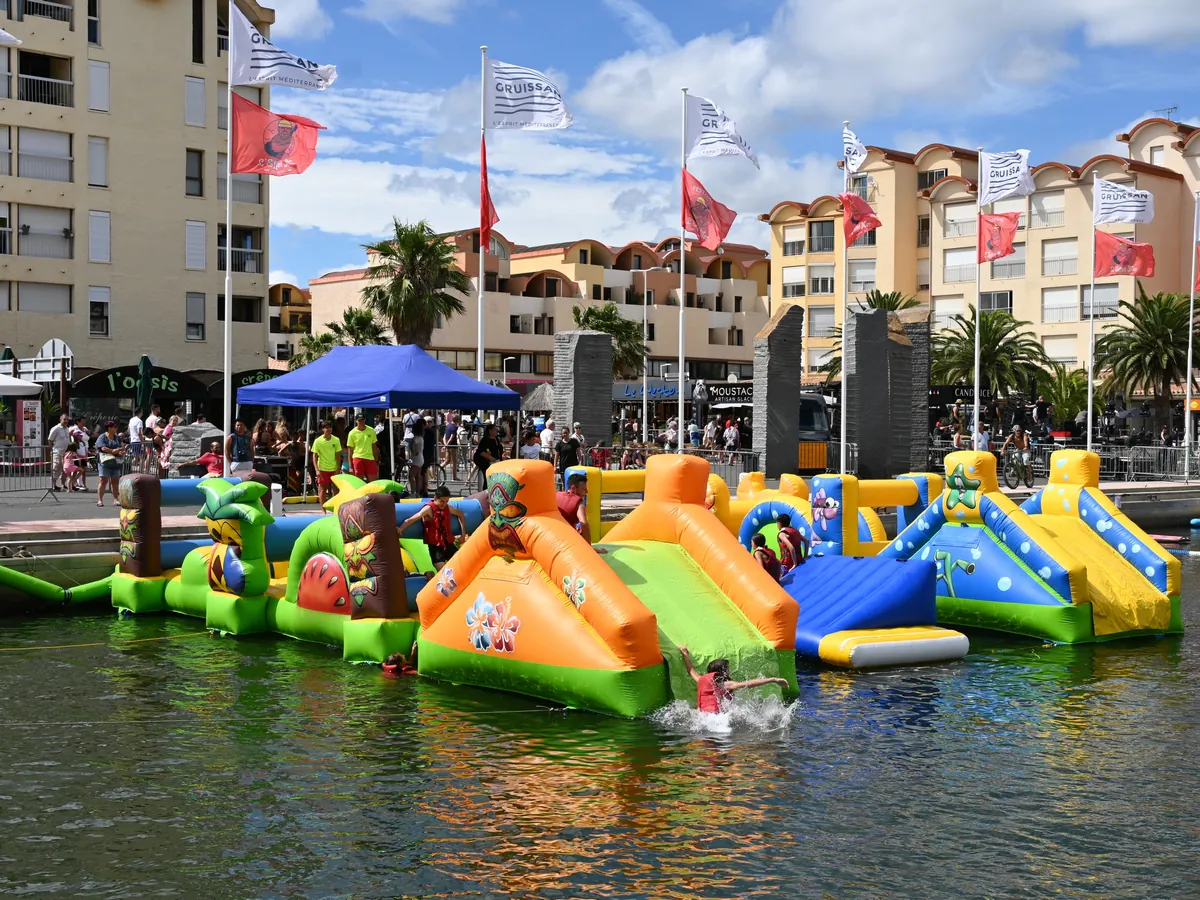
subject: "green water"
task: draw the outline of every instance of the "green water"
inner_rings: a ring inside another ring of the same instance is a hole
[[[287,640],[196,637],[197,621],[174,617],[120,621],[108,615],[0,621],[0,647],[100,642],[101,646],[0,653],[0,894],[78,898],[581,897],[728,898],[1197,897],[1200,886],[1200,561],[1186,560],[1184,613],[1191,631],[1181,638],[1067,649],[1001,638],[978,643],[969,659],[951,665],[863,674],[802,667],[800,709],[789,730],[766,733],[742,726],[727,736],[707,737],[656,724],[549,711],[526,699],[346,666],[332,650]]]

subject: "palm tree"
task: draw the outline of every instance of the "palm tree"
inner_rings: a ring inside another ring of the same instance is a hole
[[[289,360],[289,369],[294,370],[315,361],[328,353],[338,343],[332,332],[327,331],[317,334],[305,334],[299,339],[297,352],[293,353]]]
[[[865,295],[858,305],[858,310],[882,309],[892,312],[918,307],[922,305],[914,295],[904,295],[901,291],[882,292],[878,290],[872,290]],[[826,383],[830,382],[840,377],[842,368],[841,344],[842,328],[838,325],[833,332],[834,340],[831,349],[830,361],[820,369],[826,373]]]
[[[1008,312],[997,311],[984,314],[980,320],[980,380],[982,389],[991,389],[995,396],[1005,396],[1012,390],[1028,391],[1038,374],[1049,362],[1040,343],[1028,328],[1030,323],[1016,319]],[[974,383],[976,310],[972,305],[968,316],[955,315],[948,328],[937,333],[932,340],[932,378],[936,384]]]
[[[360,307],[350,307],[343,311],[342,321],[327,323],[326,327],[333,335],[338,344],[349,346],[359,346],[383,344],[389,343],[385,327],[381,324],[373,311]]]
[[[623,317],[615,304],[610,302],[601,306],[573,307],[573,318],[577,328],[599,331],[609,334],[613,339],[613,374],[615,378],[631,378],[641,374],[645,355],[647,351],[642,332],[642,324]]]
[[[1137,299],[1132,303],[1122,300],[1119,305],[1121,321],[1109,329],[1096,341],[1096,371],[1108,370],[1102,387],[1107,391],[1122,390],[1128,397],[1139,392],[1153,396],[1156,430],[1170,423],[1171,388],[1182,381],[1186,372],[1189,323],[1189,297],[1183,294],[1159,293],[1149,297],[1139,281]]]
[[[453,245],[435,232],[425,220],[412,225],[393,218],[393,235],[381,241],[363,246],[368,251],[367,285],[362,292],[364,305],[377,314],[388,324],[397,343],[428,347],[439,319],[446,321],[466,310],[460,295],[472,291],[471,281],[455,262]]]
[[[1062,427],[1070,427],[1079,413],[1087,409],[1087,397],[1088,393],[1087,372],[1083,369],[1072,369],[1060,362],[1051,361],[1048,378],[1039,377],[1037,384],[1038,393],[1053,406],[1053,417]],[[1103,406],[1099,394],[1093,397],[1093,411],[1097,413],[1102,412]]]

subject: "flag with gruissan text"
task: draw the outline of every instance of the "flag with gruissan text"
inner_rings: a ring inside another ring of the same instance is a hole
[[[1102,179],[1096,179],[1093,203],[1093,222],[1098,225],[1112,223],[1141,224],[1149,223],[1154,218],[1154,195],[1149,191],[1137,190],[1126,185]]]
[[[980,207],[1008,197],[1025,196],[1034,193],[1035,187],[1029,164],[1030,151],[1021,149],[1014,151],[993,153],[983,152],[979,153],[979,164],[980,176],[978,201]]]
[[[229,29],[230,57],[229,83],[233,85],[277,85],[309,90],[325,90],[337,79],[336,66],[320,65],[279,48],[259,32],[232,0],[229,4]]]
[[[712,101],[696,95],[688,94],[685,144],[688,148],[687,157],[744,156],[758,169],[759,163],[756,155],[738,131],[736,122],[731,119]]]
[[[540,71],[488,58],[487,63],[487,77],[485,87],[486,128],[541,129],[558,129],[570,127],[573,123],[573,118],[557,85]]]

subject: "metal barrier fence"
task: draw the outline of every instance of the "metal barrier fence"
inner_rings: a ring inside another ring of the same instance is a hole
[[[1200,481],[1200,452],[1194,448],[1187,480],[1184,476],[1185,449],[1181,447],[1105,445],[1093,445],[1093,450],[1100,458],[1100,480],[1104,482],[1119,481]],[[1044,441],[1031,444],[1031,461],[1035,477],[1047,478],[1050,470],[1050,457],[1057,449],[1064,449],[1065,445]],[[942,472],[944,456],[955,450],[951,442],[934,441],[930,444],[928,471]],[[1001,443],[992,448],[998,458],[998,468]],[[1070,449],[1084,449],[1074,446]]]
[[[840,456],[841,452],[841,444],[832,440],[827,444],[826,457],[826,473],[839,473],[841,468]],[[858,470],[858,445],[853,442],[847,442],[847,470],[844,474],[856,475]]]
[[[583,449],[580,464],[608,470],[643,469],[649,457],[666,453],[673,455],[675,451],[664,450],[656,446],[648,447],[631,445],[624,447],[594,447]],[[708,461],[712,472],[721,476],[731,487],[736,485],[742,474],[760,470],[758,454],[750,451],[731,451],[685,448],[685,454],[703,458]]]

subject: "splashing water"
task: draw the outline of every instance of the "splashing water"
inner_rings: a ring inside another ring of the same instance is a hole
[[[800,702],[784,703],[777,695],[762,697],[738,697],[721,713],[704,713],[690,706],[686,701],[676,700],[654,712],[649,718],[656,725],[674,733],[702,735],[727,735],[737,733],[764,733],[776,731],[785,732],[795,717]]]

